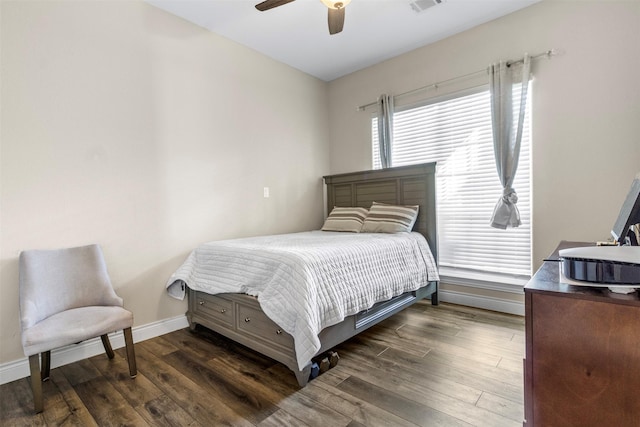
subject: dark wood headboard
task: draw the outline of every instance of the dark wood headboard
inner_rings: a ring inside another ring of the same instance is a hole
[[[327,212],[331,211],[335,205],[346,207],[353,206],[369,208],[373,201],[382,203],[406,205],[420,205],[419,214],[413,230],[419,232],[424,235],[428,242],[434,257],[437,262],[437,232],[435,176],[436,162],[415,165],[323,176],[327,189]]]

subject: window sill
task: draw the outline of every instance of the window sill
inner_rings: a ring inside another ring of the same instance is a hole
[[[496,273],[487,273],[456,268],[440,267],[440,282],[450,284],[491,290],[496,291],[522,294],[524,286],[530,279],[530,276],[504,274]]]

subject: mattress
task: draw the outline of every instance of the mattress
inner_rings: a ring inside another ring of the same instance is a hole
[[[324,328],[341,322],[344,318],[369,308],[376,303],[419,288],[439,279],[436,264],[424,236],[416,232],[388,234],[376,233],[349,233],[312,231],[306,232],[219,241],[203,244],[194,250],[165,284],[170,296],[183,300],[187,288],[212,294],[231,293],[243,293],[256,296],[265,314],[285,331],[293,336],[298,365],[301,370],[320,348],[318,333]]]

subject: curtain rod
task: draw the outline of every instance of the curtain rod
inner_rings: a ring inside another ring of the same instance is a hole
[[[418,92],[433,88],[436,88],[441,85],[455,81],[464,79],[482,73],[487,73],[487,68],[475,71],[470,73],[434,83],[395,95],[393,98],[403,97]],[[532,61],[533,60],[545,57],[548,59],[560,53],[557,49],[551,49],[544,52],[531,56]],[[371,106],[377,105],[377,100],[357,107],[357,111],[362,111]],[[521,59],[506,62],[509,66],[523,62],[525,58],[519,58]]]

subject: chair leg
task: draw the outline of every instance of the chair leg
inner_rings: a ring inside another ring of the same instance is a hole
[[[109,359],[113,359],[114,358],[114,354],[107,334],[105,334],[100,336],[106,353]]]
[[[40,355],[37,354],[29,356],[29,362],[32,388],[34,400],[34,408],[36,413],[39,413],[43,411],[43,398],[41,377],[40,370]]]
[[[46,351],[41,354],[41,374],[42,382],[47,382],[45,381],[49,380],[50,374],[50,351]]]
[[[126,350],[128,363],[129,367],[130,377],[134,379],[137,375],[137,369],[135,355],[134,345],[132,335],[132,331],[130,327],[123,330],[125,341]]]

